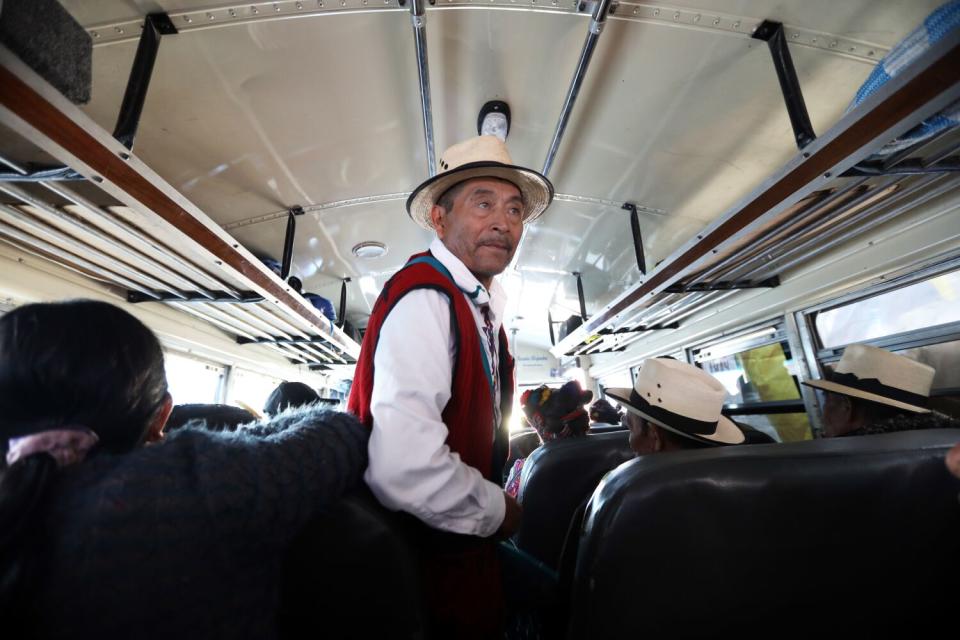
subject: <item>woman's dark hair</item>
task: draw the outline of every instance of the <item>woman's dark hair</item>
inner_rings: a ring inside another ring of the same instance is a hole
[[[0,318],[0,450],[5,452],[10,439],[53,429],[86,427],[98,435],[96,450],[118,453],[129,451],[143,442],[151,421],[166,399],[167,387],[160,344],[152,332],[137,319],[119,308],[103,302],[82,300],[66,302],[25,305]],[[5,469],[0,480],[0,618],[6,618],[18,603],[13,601],[29,576],[32,553],[24,545],[33,538],[49,485],[57,474],[57,462],[49,455],[40,453],[21,458]]]
[[[319,394],[311,387],[301,382],[282,382],[269,396],[264,406],[264,411],[268,416],[273,416],[289,408],[299,407],[318,402],[320,398]]]
[[[594,402],[590,407],[589,412],[591,421],[599,423],[614,424],[619,424],[623,414],[619,411],[605,399],[601,398]]]

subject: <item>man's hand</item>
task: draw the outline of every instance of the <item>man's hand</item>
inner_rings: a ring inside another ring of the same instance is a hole
[[[522,516],[522,508],[516,499],[504,492],[503,495],[505,503],[505,512],[504,519],[494,536],[501,538],[509,538],[518,530]]]

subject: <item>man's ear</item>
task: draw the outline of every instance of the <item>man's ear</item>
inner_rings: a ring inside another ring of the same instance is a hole
[[[147,431],[145,442],[149,443],[153,443],[161,441],[163,437],[163,430],[168,420],[173,408],[172,397],[167,393],[160,408],[155,415],[150,424]]]
[[[664,439],[659,426],[651,423],[648,423],[654,445],[654,452],[657,453],[663,451],[664,445]]]
[[[430,214],[431,221],[438,237],[443,241],[445,234],[445,229],[443,225],[446,211],[441,205],[434,204],[431,209]]]

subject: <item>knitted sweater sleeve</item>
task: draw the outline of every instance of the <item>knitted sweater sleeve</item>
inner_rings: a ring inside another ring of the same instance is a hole
[[[368,431],[351,415],[315,408],[285,412],[266,423],[245,427],[233,433],[213,433],[194,430],[173,433],[167,446],[193,450],[186,453],[192,467],[186,471],[209,516],[225,534],[224,541],[253,548],[267,542],[282,543],[293,538],[302,524],[334,502],[346,491],[358,483],[366,466]]]

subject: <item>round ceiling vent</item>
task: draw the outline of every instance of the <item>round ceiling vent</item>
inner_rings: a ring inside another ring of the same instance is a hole
[[[352,253],[359,258],[364,259],[372,259],[381,257],[387,254],[387,249],[386,245],[380,242],[372,241],[362,242],[353,247]]]

